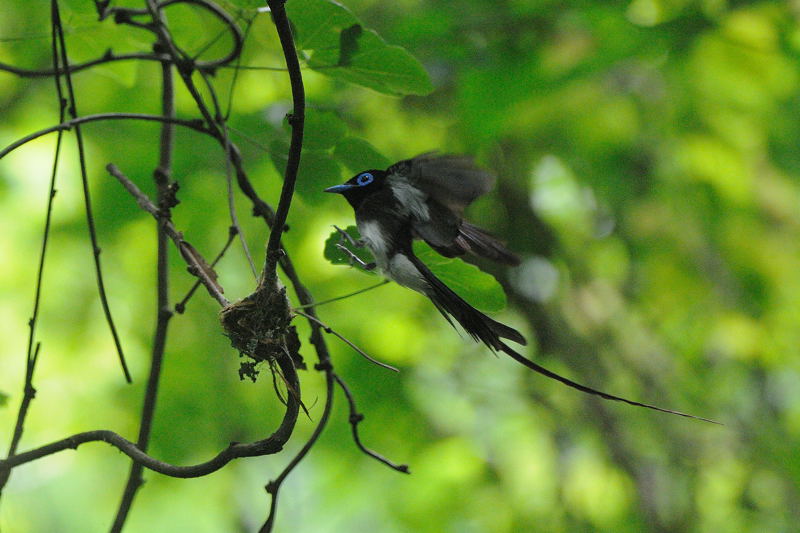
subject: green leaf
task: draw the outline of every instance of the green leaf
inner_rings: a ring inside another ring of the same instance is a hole
[[[298,49],[312,53],[307,63],[310,67],[330,77],[361,85],[383,93],[395,95],[417,94],[422,95],[430,93],[433,89],[429,76],[418,60],[401,47],[388,44],[373,30],[363,28],[359,20],[345,7],[331,0],[294,0],[287,4],[287,11],[294,26],[295,41]]]
[[[347,239],[340,234],[339,231],[334,230],[326,241],[324,249],[324,257],[334,265],[352,265],[354,261],[336,245],[339,244],[345,246],[365,263],[370,263],[374,262],[374,258],[366,247],[356,247],[349,243]],[[343,230],[351,236],[354,241],[358,241],[361,237],[356,226],[349,226]],[[369,271],[363,269],[356,265],[356,269],[366,274],[373,275],[377,273],[375,270]]]
[[[482,271],[476,266],[465,262],[459,258],[448,258],[441,255],[424,242],[416,240],[413,245],[414,253],[429,267],[431,271],[449,287],[466,301],[478,309],[485,312],[497,312],[505,309],[507,301],[505,293],[501,285],[492,275]]]
[[[506,296],[502,287],[494,277],[475,266],[467,263],[458,258],[447,258],[439,254],[424,242],[418,241],[413,244],[414,252],[430,269],[443,282],[466,301],[483,312],[498,312],[506,307]],[[375,260],[366,248],[356,248],[350,244],[335,230],[325,242],[324,257],[334,265],[351,265],[351,259],[335,245],[343,244],[367,264]],[[356,226],[349,226],[344,230],[355,240],[361,239]],[[358,268],[359,271],[370,274],[375,273]]]
[[[433,88],[427,73],[419,62],[408,52],[400,46],[388,45],[373,30],[364,30],[355,40],[355,49],[347,54],[347,62],[341,62],[344,57],[340,49],[315,51],[307,63],[310,67],[330,77],[364,86],[382,93],[399,96],[408,94],[423,95],[429,94]]]
[[[353,174],[368,169],[385,169],[391,164],[390,160],[384,156],[373,146],[366,140],[356,137],[345,137],[338,142],[334,149],[334,157]]]
[[[286,3],[286,10],[293,25],[293,32],[296,48],[302,50],[339,49],[340,35],[342,30],[361,23],[345,6],[330,0],[293,0]]]
[[[4,407],[7,404],[9,396],[1,391],[0,392],[0,407]]]
[[[348,128],[344,121],[335,113],[331,111],[325,111],[313,109],[307,109],[305,115],[305,120],[303,144],[304,149],[321,150],[333,148],[347,134]],[[288,128],[288,121],[286,125]]]
[[[326,187],[340,183],[342,179],[341,167],[328,152],[316,150],[302,150],[296,185],[296,192],[307,202],[312,205],[318,205],[327,200],[323,191]],[[285,140],[279,139],[270,143],[270,157],[279,174],[284,175],[288,158],[288,144]]]

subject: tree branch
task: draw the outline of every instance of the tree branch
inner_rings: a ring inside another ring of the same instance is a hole
[[[184,259],[190,267],[189,272],[198,277],[208,291],[223,307],[230,303],[222,294],[223,290],[216,282],[213,277],[213,271],[200,254],[183,237],[182,233],[177,230],[171,220],[165,220],[163,226],[163,230],[173,241]],[[160,219],[159,211],[146,195],[112,163],[106,166],[107,171],[123,185],[137,201],[140,207],[158,220]]]
[[[330,365],[319,364],[315,367],[326,372],[326,403],[321,417],[314,431],[308,440],[297,454],[277,477],[266,485],[265,490],[272,496],[269,513],[266,521],[259,531],[259,533],[267,533],[271,532],[274,525],[279,491],[282,484],[291,472],[304,458],[317,441],[327,425],[332,410],[334,393],[333,389],[334,381],[334,374]]]
[[[77,124],[74,130],[78,151],[78,156],[86,219],[91,246],[96,280],[100,302],[111,334],[126,381],[131,384],[132,380],[125,358],[121,343],[111,312],[110,307],[106,293],[100,258],[101,251],[96,230],[91,200],[86,163],[86,157],[82,133],[80,128]],[[67,113],[74,119],[78,117],[75,93],[68,68],[69,62],[57,0],[51,0],[51,7],[52,22],[57,40],[61,63],[66,69],[64,78],[68,103]]]
[[[359,354],[370,362],[380,367],[399,373],[398,369],[390,365],[377,360],[372,357],[348,339],[331,328],[316,317],[295,309],[294,312],[319,325],[327,333],[332,334],[344,342]]]
[[[203,126],[203,122],[197,119],[191,120],[173,118],[169,119],[163,116],[137,113],[101,113],[99,114],[87,115],[75,118],[50,127],[39,130],[19,139],[0,151],[0,160],[14,150],[31,141],[50,133],[69,130],[82,124],[99,121],[112,120],[126,120],[130,119],[159,122],[168,122],[183,126],[204,133],[213,135],[213,132]]]
[[[157,271],[156,326],[153,340],[151,362],[146,391],[144,397],[137,446],[143,451],[147,451],[152,427],[167,337],[168,326],[173,313],[169,306],[168,237],[164,227],[171,221],[170,211],[175,202],[174,193],[171,189],[171,174],[174,131],[175,125],[165,121],[161,126],[159,160],[158,166],[154,173],[157,195],[158,216],[156,220],[157,248]],[[143,482],[143,465],[134,461],[111,529],[112,533],[121,532],[138,489]],[[162,116],[173,119],[175,115],[174,86],[172,63],[162,62]],[[160,10],[159,16],[164,17]]]
[[[215,268],[219,261],[220,261],[231,245],[237,234],[238,229],[232,226],[229,229],[229,234],[226,243],[210,265],[212,269]],[[186,305],[193,295],[196,290],[201,284],[201,280],[196,280],[183,299],[176,303],[174,309],[177,314],[184,314]]]
[[[274,454],[282,450],[292,433],[299,413],[299,402],[294,395],[289,395],[283,420],[273,434],[266,438],[249,444],[232,443],[209,461],[191,466],[178,466],[155,459],[141,450],[132,442],[109,430],[98,430],[80,433],[35,449],[21,453],[0,462],[0,474],[17,466],[69,449],[75,449],[84,443],[100,441],[110,444],[144,467],[167,476],[181,478],[191,478],[204,476],[218,470],[234,459]],[[289,356],[276,358],[284,377],[291,386],[299,387],[298,375]]]
[[[280,255],[279,246],[293,195],[299,167],[302,147],[305,115],[305,97],[302,76],[289,22],[284,5],[286,0],[267,0],[284,54],[292,91],[293,105],[292,114],[288,117],[292,132],[283,186],[267,246],[265,264],[261,282],[265,283],[269,279],[275,277],[276,273],[275,269]]]
[[[358,431],[358,424],[365,418],[362,414],[358,412],[353,395],[344,381],[338,375],[334,373],[334,378],[336,382],[342,390],[347,398],[350,410],[350,415],[349,419],[351,426],[353,439],[358,448],[364,453],[391,468],[399,472],[408,474],[410,473],[408,465],[395,463],[383,456],[375,452],[364,446],[360,439]]]

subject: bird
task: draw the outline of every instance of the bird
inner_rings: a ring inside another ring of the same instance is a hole
[[[384,169],[371,169],[360,172],[344,183],[326,188],[324,192],[341,194],[353,208],[360,239],[351,244],[367,247],[376,262],[367,264],[350,255],[367,269],[377,268],[388,278],[427,297],[443,317],[454,327],[454,320],[476,341],[484,344],[493,352],[502,352],[531,370],[585,393],[657,411],[717,423],[709,419],[624,398],[583,385],[551,371],[523,356],[508,345],[507,340],[524,346],[528,342],[520,332],[491,318],[464,300],[435,275],[413,252],[413,240],[423,240],[444,257],[457,257],[469,254],[511,266],[520,265],[520,258],[489,232],[465,220],[464,211],[473,201],[493,188],[496,178],[494,174],[477,166],[470,156],[427,152],[409,159],[402,160]]]

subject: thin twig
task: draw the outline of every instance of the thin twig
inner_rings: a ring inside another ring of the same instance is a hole
[[[240,70],[274,71],[281,72],[286,72],[289,70],[285,67],[272,67],[268,66],[246,65],[239,65],[235,66],[231,65],[227,65],[222,68]]]
[[[202,115],[207,126],[212,129],[214,135],[218,137],[219,133],[216,129],[214,119],[192,79],[192,73],[196,68],[196,63],[176,46],[166,25],[160,22],[158,17],[159,3],[155,0],[146,0],[147,8],[154,22],[153,30],[158,37],[160,43],[164,45],[183,82],[196,104],[198,109]]]
[[[174,194],[170,191],[174,132],[175,126],[168,122],[162,123],[160,138],[159,163],[154,173],[154,178],[157,191],[157,205],[159,209],[159,216],[156,221],[157,247],[157,277],[156,326],[153,340],[150,369],[142,409],[137,445],[139,449],[146,452],[149,444],[167,338],[168,325],[173,314],[169,307],[168,237],[164,228],[170,220],[170,210],[174,201]],[[138,489],[143,483],[143,465],[134,461],[131,465],[129,476],[111,529],[112,533],[121,533]],[[172,64],[162,61],[162,115],[171,119],[175,116],[174,87]],[[163,13],[159,10],[160,22],[163,23]]]
[[[74,63],[67,69],[27,69],[0,62],[0,71],[7,72],[23,78],[40,78],[54,76],[57,72],[61,74],[66,72],[77,73],[93,67],[112,62],[132,60],[143,60],[148,61],[171,62],[171,58],[165,54],[146,53],[142,52],[119,54],[107,52],[104,56],[81,63]],[[228,69],[238,71],[242,70],[288,72],[286,67],[277,67],[253,65],[208,65],[203,62],[197,62],[197,68],[204,71],[209,71],[215,68]]]
[[[302,74],[299,63],[288,18],[285,9],[285,0],[267,0],[284,54],[291,86],[293,105],[293,112],[288,116],[292,131],[283,186],[267,246],[264,271],[262,275],[262,283],[265,283],[276,275],[275,269],[279,259],[280,253],[279,248],[295,187],[300,161],[304,129],[305,109],[305,98]]]
[[[369,355],[348,339],[331,328],[316,317],[295,309],[296,313],[303,316],[309,320],[314,322],[321,326],[326,333],[333,334],[352,348],[363,357],[372,363],[383,368],[399,373],[399,369],[375,359]]]
[[[198,253],[183,237],[181,233],[175,227],[172,221],[167,220],[164,224],[164,231],[174,242],[185,261],[189,264],[191,273],[199,278],[210,294],[223,306],[229,305],[229,301],[223,296],[221,288],[209,275],[207,264]],[[158,209],[142,191],[113,164],[106,165],[107,171],[121,183],[137,201],[140,207],[149,213],[158,220],[160,216]]]
[[[19,466],[68,449],[75,449],[82,444],[101,441],[110,444],[132,459],[150,470],[172,477],[183,478],[202,477],[218,470],[234,459],[267,455],[280,452],[292,433],[299,413],[299,405],[295,398],[291,396],[287,399],[287,408],[280,426],[267,438],[247,444],[233,443],[206,462],[190,466],[178,466],[155,459],[138,448],[136,444],[109,430],[98,430],[79,433],[52,443],[21,453],[0,461],[0,472]],[[296,370],[290,358],[280,356],[277,360],[285,378],[296,387],[300,387]]]
[[[230,51],[220,59],[203,61],[198,61],[183,54],[195,67],[202,70],[211,70],[234,61],[240,57],[244,42],[241,31],[233,18],[223,9],[212,2],[204,0],[167,0],[160,3],[148,0],[148,7],[156,25],[157,33],[164,44],[175,53],[179,50],[169,35],[167,27],[163,21],[158,19],[158,11],[175,3],[191,4],[202,8],[219,19],[229,32],[233,40],[233,44]],[[178,56],[173,53],[173,60]]]
[[[316,307],[349,298],[372,290],[380,287],[389,283],[389,279],[385,279],[378,283],[356,291],[340,296],[320,301],[314,302],[310,304],[302,305],[292,308],[295,310],[301,310],[312,306]]]
[[[240,240],[244,253],[254,275],[257,277],[256,268],[244,235],[238,223],[235,205],[235,199],[233,189],[233,182],[230,169],[231,161],[230,155],[231,147],[229,132],[228,119],[233,108],[233,96],[235,92],[236,84],[239,78],[239,70],[236,68],[232,78],[225,111],[221,121],[223,127],[222,131],[224,139],[224,146],[226,154],[226,180],[229,209],[232,223],[237,227]],[[243,40],[245,41],[251,29],[255,16],[246,20],[246,25],[243,35]],[[240,65],[242,54],[236,60],[236,67]]]
[[[233,182],[231,172],[231,143],[229,135],[228,119],[233,106],[233,96],[238,76],[238,68],[234,73],[228,96],[227,107],[224,114],[220,114],[220,122],[222,126],[222,130],[224,146],[226,157],[226,184],[228,200],[228,205],[231,222],[236,228],[244,252],[248,263],[254,276],[258,275],[256,269],[250,250],[238,221],[238,217],[236,211],[235,198],[233,188]],[[248,19],[243,38],[246,39],[252,26],[253,19]],[[241,60],[241,54],[236,61],[237,67]]]
[[[36,78],[53,76],[57,74],[72,73],[76,73],[102,64],[119,61],[132,60],[169,61],[169,56],[163,54],[145,53],[133,53],[116,55],[109,51],[101,57],[82,63],[73,64],[63,68],[59,67],[55,67],[52,69],[25,69],[8,64],[0,62],[0,71],[8,72],[24,78]]]
[[[214,268],[222,258],[229,248],[236,236],[238,230],[232,226],[229,229],[229,233],[228,238],[225,244],[214,260],[210,264],[211,268]],[[175,305],[175,312],[182,315],[185,311],[186,305],[193,295],[196,290],[201,284],[201,280],[196,280],[184,298]]]
[[[348,401],[350,410],[350,415],[349,420],[351,425],[353,438],[358,448],[364,453],[391,468],[399,472],[410,474],[408,465],[404,464],[398,464],[371,450],[362,444],[358,431],[358,424],[365,418],[362,414],[358,412],[353,395],[346,384],[335,372],[333,375],[336,382],[340,387],[344,393]]]
[[[14,431],[7,458],[11,459],[15,454],[23,433],[24,425],[30,405],[36,394],[36,390],[33,385],[33,377],[41,344],[37,343],[33,352],[28,353],[26,361],[26,370],[23,395],[15,425]],[[10,477],[11,467],[3,467],[0,463],[0,495]]]
[[[247,243],[237,216],[233,191],[232,167],[231,154],[231,143],[229,138],[227,122],[220,106],[216,91],[208,76],[205,72],[201,72],[201,76],[205,83],[213,104],[215,113],[214,114],[220,133],[224,151],[225,151],[225,166],[226,190],[229,214],[232,226],[236,229],[236,233],[239,237],[245,256],[254,278],[257,278],[258,274]]]
[[[78,152],[78,156],[84,200],[85,211],[91,246],[98,291],[101,304],[118,356],[126,382],[131,383],[132,379],[127,365],[119,336],[114,323],[106,293],[100,258],[101,251],[97,235],[91,202],[91,198],[88,180],[88,172],[86,166],[86,156],[81,128],[77,124],[74,129]],[[58,40],[61,63],[65,68],[64,79],[67,91],[68,113],[73,119],[77,118],[77,111],[75,93],[68,67],[69,61],[66,48],[66,44],[61,23],[57,0],[51,0],[51,10],[53,23]]]
[[[266,521],[259,531],[259,533],[267,533],[271,532],[274,525],[279,491],[282,484],[291,472],[305,457],[317,441],[327,425],[332,408],[334,393],[333,389],[334,383],[332,368],[328,365],[319,364],[315,367],[326,372],[326,401],[322,415],[311,436],[301,449],[278,476],[267,484],[265,488],[267,492],[272,496],[271,500],[269,513]]]
[[[236,58],[235,63],[232,67],[234,70],[228,95],[224,117],[226,123],[230,116],[230,114],[233,108],[233,98],[237,81],[239,77],[239,72],[241,65],[242,57],[243,53]],[[248,37],[257,13],[253,17],[245,19],[246,23],[242,38],[245,44]]]
[[[28,322],[29,330],[28,344],[26,354],[26,369],[24,383],[23,394],[7,456],[11,457],[15,454],[23,434],[25,422],[30,404],[35,396],[35,389],[33,385],[33,376],[38,355],[40,344],[35,342],[36,326],[38,321],[46,253],[49,241],[54,201],[56,194],[56,178],[63,137],[63,131],[59,131],[56,143],[55,151],[51,173],[41,248],[36,278],[33,310],[31,317]],[[66,102],[63,97],[60,79],[55,78],[56,94],[59,104],[59,122],[63,122],[66,111]],[[51,34],[52,58],[54,69],[58,71],[59,61],[57,49],[56,29],[55,25],[51,25]],[[10,471],[0,472],[0,495],[9,478]]]
[[[202,121],[198,120],[175,119],[169,119],[163,116],[137,113],[99,113],[101,114],[88,115],[77,117],[54,126],[39,130],[17,140],[0,151],[0,160],[14,150],[31,141],[50,133],[68,130],[75,128],[82,124],[99,121],[114,120],[129,120],[129,119],[160,122],[168,122],[187,127],[200,132],[208,134],[213,134],[210,130],[204,127]]]

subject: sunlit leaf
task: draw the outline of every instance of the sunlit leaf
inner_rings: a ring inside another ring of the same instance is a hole
[[[300,50],[318,50],[332,48],[338,51],[341,31],[361,22],[345,6],[330,0],[294,0],[287,2],[286,9],[293,26],[293,31],[296,47]]]
[[[327,111],[312,109],[307,109],[305,115],[305,120],[303,144],[304,149],[328,149],[334,147],[347,133],[347,126],[337,114],[331,111]]]
[[[344,246],[354,254],[362,261],[368,264],[374,262],[374,258],[366,247],[361,247],[355,246],[345,237],[339,231],[334,230],[326,241],[324,249],[324,257],[334,265],[353,265],[355,262],[350,255],[343,251],[338,245]],[[350,226],[342,229],[355,241],[360,240],[360,234],[355,226]],[[372,275],[376,273],[376,270],[368,271],[356,266],[357,270]]]
[[[421,241],[416,241],[413,246],[414,252],[431,270],[435,275],[454,291],[475,307],[485,312],[498,312],[506,307],[506,295],[501,285],[492,275],[482,271],[476,266],[465,262],[458,258],[449,258],[442,256],[425,243]]]
[[[345,56],[341,54],[341,50],[321,50],[314,52],[308,62],[309,66],[328,76],[364,86],[383,93],[396,95],[413,94],[422,95],[430,93],[433,89],[429,77],[420,63],[402,47],[386,44],[373,30],[364,30],[356,39],[356,49]]]
[[[373,30],[363,28],[359,20],[345,7],[330,0],[294,0],[287,4],[287,10],[295,29],[295,38],[298,49],[310,52],[308,65],[321,73],[334,78],[364,86],[383,93],[395,95],[416,94],[429,94],[433,89],[428,74],[419,62],[402,47],[388,44]]]

